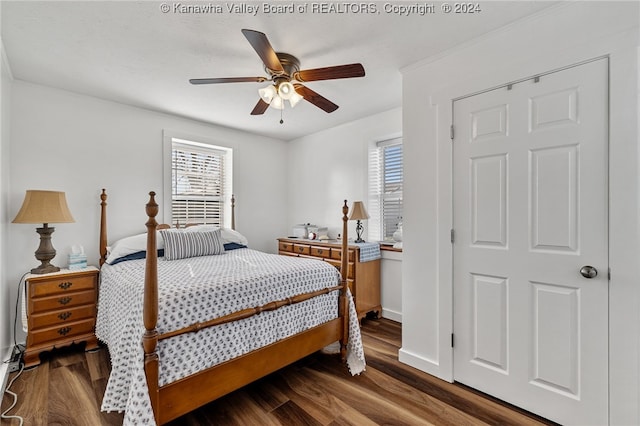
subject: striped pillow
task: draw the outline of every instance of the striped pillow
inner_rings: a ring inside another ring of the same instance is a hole
[[[185,232],[181,230],[173,229],[160,230],[163,239],[165,248],[164,253],[165,260],[174,260],[193,257],[221,254],[225,252],[224,245],[220,230],[209,231],[205,232]]]

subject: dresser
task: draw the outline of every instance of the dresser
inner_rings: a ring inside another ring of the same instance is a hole
[[[80,270],[63,270],[54,273],[37,275],[31,273],[25,278],[26,292],[25,297],[28,329],[24,359],[25,369],[40,364],[39,356],[42,352],[77,343],[86,342],[86,350],[96,349],[98,345],[94,332],[95,327],[98,284],[98,269],[94,267],[90,267]]]
[[[360,262],[360,247],[353,244],[348,246],[348,262],[347,281],[354,300],[359,321],[370,312],[377,316],[382,312],[380,290],[380,259]],[[294,238],[278,238],[279,254],[293,256],[319,259],[328,262],[339,270],[341,266],[342,245],[340,241],[332,240],[325,242]]]

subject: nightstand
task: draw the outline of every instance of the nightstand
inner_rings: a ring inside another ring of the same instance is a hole
[[[62,270],[58,272],[38,275],[34,274],[27,275],[25,279],[26,291],[25,297],[28,329],[24,359],[25,369],[40,364],[40,353],[76,343],[86,342],[85,351],[98,348],[98,342],[94,332],[95,328],[99,270],[94,266],[79,270]]]

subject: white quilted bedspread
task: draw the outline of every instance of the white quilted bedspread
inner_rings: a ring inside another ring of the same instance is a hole
[[[333,266],[321,261],[268,254],[249,249],[236,249],[221,255],[166,261],[162,258],[158,259],[159,305],[158,331],[162,333],[229,314],[243,309],[255,307],[296,295],[335,286],[339,283],[339,274]],[[143,353],[141,338],[144,331],[142,316],[145,260],[133,260],[102,267],[96,330],[97,337],[108,345],[111,358],[112,369],[101,407],[103,411],[125,411],[124,424],[154,424],[143,367]],[[166,384],[328,321],[336,317],[338,312],[338,291],[239,321],[164,340],[157,345],[160,361],[160,386]],[[365,368],[364,353],[354,304],[349,296],[349,341],[347,363],[352,374],[359,374]]]

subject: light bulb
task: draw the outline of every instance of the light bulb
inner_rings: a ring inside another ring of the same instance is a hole
[[[278,94],[282,99],[287,100],[291,98],[296,92],[294,86],[289,82],[284,82],[279,85],[278,90]]]
[[[270,104],[270,106],[280,110],[284,109],[284,101],[280,96],[276,95],[275,95],[272,100]]]
[[[303,96],[302,96],[296,92],[294,92],[294,94],[289,98],[289,102],[290,102],[292,108],[296,106],[303,98]]]
[[[259,89],[259,94],[261,98],[265,103],[270,104],[275,96],[276,98],[277,96],[276,90],[273,85],[269,85],[269,86]]]

